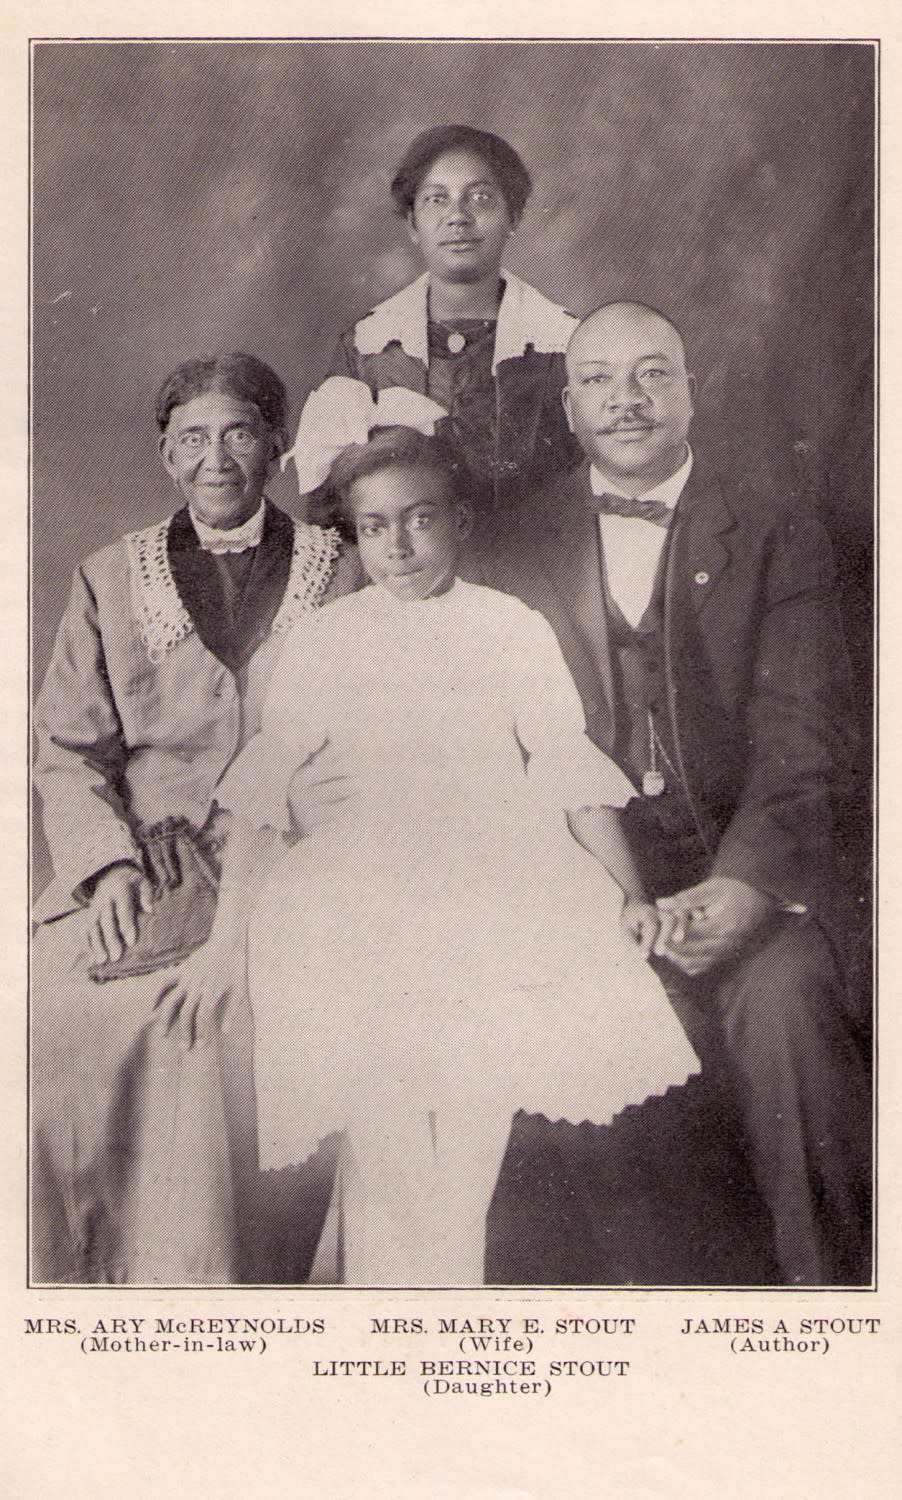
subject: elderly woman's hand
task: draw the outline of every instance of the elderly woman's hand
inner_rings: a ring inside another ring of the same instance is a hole
[[[216,1029],[227,1033],[229,1006],[245,984],[246,957],[244,940],[236,941],[233,936],[217,937],[215,931],[206,943],[192,954],[166,982],[156,1002],[156,1008],[167,1033],[173,1035],[183,1051],[208,1044]]]
[[[87,910],[87,941],[92,961],[99,965],[110,961],[117,963],[138,938],[138,913],[151,911],[153,900],[151,883],[136,865],[125,861],[108,867],[97,879]]]

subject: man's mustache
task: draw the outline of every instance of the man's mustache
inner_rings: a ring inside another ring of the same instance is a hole
[[[642,418],[624,419],[597,430],[603,434],[612,434],[620,431],[639,430],[650,430],[660,425],[653,420]]]

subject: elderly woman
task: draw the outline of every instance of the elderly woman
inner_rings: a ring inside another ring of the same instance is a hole
[[[55,876],[39,901],[33,955],[33,1274],[38,1281],[199,1282],[234,1278],[232,1176],[252,1171],[254,1152],[249,1030],[246,1016],[222,1045],[182,1057],[156,1005],[168,969],[204,940],[215,908],[218,852],[216,788],[227,767],[259,726],[260,705],[288,629],[327,598],[347,591],[349,567],[335,533],[294,521],[264,497],[267,475],[285,447],[286,399],[281,379],[263,362],[241,353],[184,363],[164,381],[156,407],[162,461],[183,504],[172,517],[103,547],[78,569],[34,715],[38,751],[35,775]]]
[[[516,151],[500,137],[462,124],[432,128],[415,138],[399,166],[391,188],[394,203],[425,263],[424,274],[355,323],[340,339],[328,379],[306,404],[294,451],[301,494],[311,494],[311,514],[321,515],[328,497],[323,485],[333,458],[344,445],[343,407],[349,379],[364,382],[373,395],[398,386],[428,396],[447,413],[438,433],[453,440],[471,470],[470,496],[477,509],[505,509],[515,506],[522,492],[549,475],[573,467],[581,457],[566,424],[560,396],[565,383],[564,351],[577,320],[501,266],[505,249],[521,218],[531,187],[530,175]]]

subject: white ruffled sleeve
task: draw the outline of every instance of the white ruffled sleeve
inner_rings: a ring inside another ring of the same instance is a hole
[[[512,679],[516,685],[514,712],[517,737],[527,756],[527,776],[532,792],[546,804],[569,812],[584,807],[624,807],[637,793],[628,778],[588,737],[582,703],[551,626],[537,610],[524,611],[524,625],[517,648],[511,650]]]
[[[282,655],[270,682],[262,712],[260,731],[249,741],[226,772],[215,793],[218,805],[237,813],[258,828],[269,827],[286,834],[295,830],[288,790],[298,770],[324,746],[327,736],[324,724],[322,688],[325,668],[320,647],[319,617],[299,622],[287,635]]]

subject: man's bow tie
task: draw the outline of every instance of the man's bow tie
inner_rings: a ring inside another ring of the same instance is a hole
[[[587,503],[600,514],[616,515],[643,520],[666,528],[669,524],[674,510],[663,501],[630,498],[607,492],[597,495],[591,492]]]

